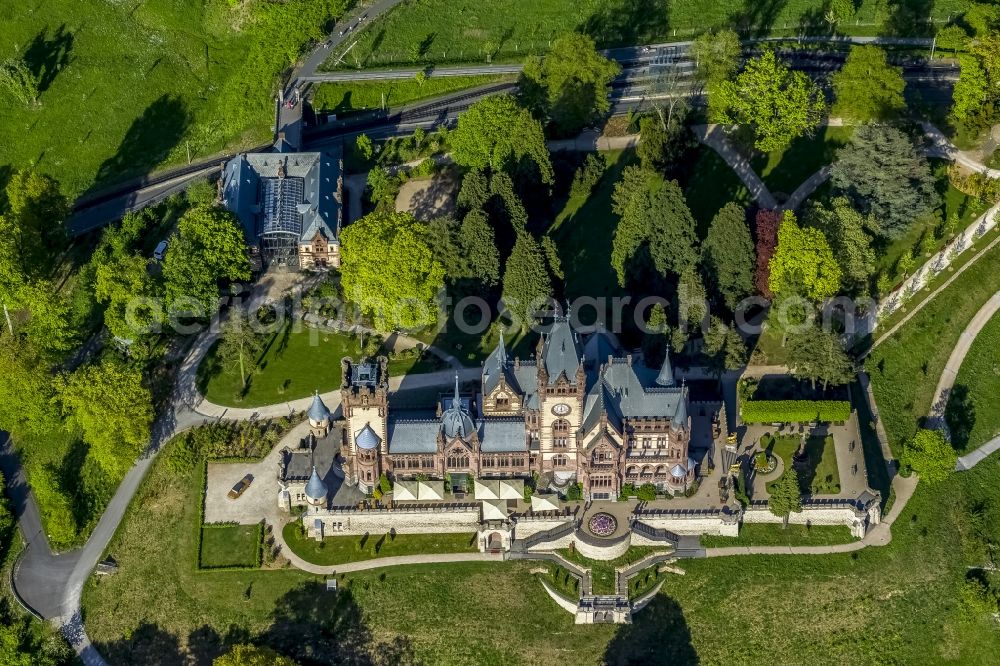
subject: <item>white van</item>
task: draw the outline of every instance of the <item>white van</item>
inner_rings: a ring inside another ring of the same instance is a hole
[[[161,261],[164,259],[168,246],[168,242],[165,240],[161,240],[158,244],[155,249],[153,254],[153,258],[157,261]]]

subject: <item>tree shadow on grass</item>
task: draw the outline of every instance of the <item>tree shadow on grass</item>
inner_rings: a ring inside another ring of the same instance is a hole
[[[931,34],[933,26],[930,22],[931,14],[934,4],[934,0],[887,0],[888,15],[881,28],[881,34],[885,36],[917,37]]]
[[[317,666],[331,664],[349,664],[357,666],[415,666],[420,663],[415,659],[410,639],[400,635],[390,642],[377,641],[365,623],[360,609],[354,599],[350,586],[353,581],[347,581],[339,591],[327,591],[324,585],[318,582],[306,582],[291,590],[277,601],[271,626],[261,637],[263,643],[305,666]]]
[[[95,177],[91,191],[138,172],[148,172],[163,162],[184,135],[190,124],[192,119],[186,104],[178,98],[165,93],[145,109],[142,115],[134,121],[122,140],[116,154],[101,164]]]
[[[788,0],[744,0],[742,6],[729,16],[729,24],[735,27],[742,37],[762,37],[770,34],[778,16],[786,4]]]
[[[647,606],[633,615],[631,624],[622,626],[606,647],[602,662],[607,666],[682,666],[699,664],[700,660],[691,641],[691,633],[678,602],[662,593],[656,596]]]
[[[246,629],[232,624],[224,635],[220,635],[212,626],[204,625],[190,632],[183,644],[178,636],[148,622],[144,622],[126,638],[96,645],[98,652],[111,664],[142,664],[146,666],[211,666],[213,660],[225,653],[234,645],[252,642]]]
[[[965,385],[957,384],[949,391],[945,413],[945,418],[951,437],[951,442],[954,448],[960,451],[968,446],[971,433],[976,423],[976,411],[974,403],[971,399],[969,387]]]
[[[35,77],[39,93],[45,92],[60,71],[70,63],[71,59],[70,55],[74,42],[74,34],[68,31],[64,23],[50,37],[46,28],[36,35],[25,51],[24,58],[25,63]]]
[[[660,0],[612,0],[600,4],[598,9],[576,28],[577,31],[585,33],[596,41],[598,48],[603,48],[646,43],[662,40],[669,27],[669,8]]]

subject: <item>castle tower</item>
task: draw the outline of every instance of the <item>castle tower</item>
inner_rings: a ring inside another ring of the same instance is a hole
[[[313,401],[307,412],[307,416],[310,426],[311,432],[317,437],[324,437],[328,434],[330,427],[331,413],[317,392],[315,392]]]
[[[343,453],[347,482],[358,484],[360,489],[367,492],[376,486],[385,467],[382,457],[388,455],[387,423],[388,419],[388,386],[387,357],[379,357],[374,361],[364,361],[357,363],[348,358],[342,359],[342,381],[341,385],[342,407],[346,423]]]

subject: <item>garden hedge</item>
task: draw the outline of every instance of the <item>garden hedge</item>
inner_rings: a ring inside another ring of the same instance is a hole
[[[741,409],[741,417],[744,423],[795,423],[816,421],[821,422],[842,422],[848,420],[851,410],[850,403],[846,401],[773,400],[765,401],[756,401],[750,400],[743,403]]]

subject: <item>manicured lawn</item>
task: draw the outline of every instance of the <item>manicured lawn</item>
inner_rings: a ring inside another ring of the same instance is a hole
[[[612,211],[612,193],[625,167],[638,162],[633,151],[610,151],[603,153],[607,161],[607,169],[589,197],[575,197],[569,199],[561,212],[557,215],[549,233],[559,249],[560,259],[566,275],[566,297],[571,299],[583,296],[599,297],[618,296],[625,293],[618,285],[616,276],[611,264],[611,253],[618,217]]]
[[[591,574],[592,590],[594,594],[614,594],[616,587],[616,567],[629,565],[658,550],[657,548],[649,547],[632,546],[621,556],[613,560],[606,561],[594,560],[588,558],[579,553],[576,549],[563,549],[558,552],[568,560],[590,570]]]
[[[466,367],[478,367],[493,352],[499,341],[499,329],[492,325],[484,332],[476,334],[463,331],[453,321],[455,315],[451,315],[445,327],[441,330],[426,330],[415,334],[416,338],[428,344],[432,344],[455,357]],[[505,332],[505,346],[509,356],[525,359],[534,354],[538,335],[529,331],[524,333],[518,332],[513,333]],[[480,313],[474,308],[469,308],[466,313],[470,325],[475,326],[480,320]]]
[[[806,443],[805,451],[810,463],[799,475],[800,487],[803,493],[812,495],[835,494],[840,492],[840,484],[833,438],[829,436],[825,437],[811,436]],[[760,440],[761,448],[769,449],[783,460],[785,470],[791,470],[793,456],[798,452],[801,440],[798,436],[774,436]],[[767,484],[769,494],[777,481]]]
[[[751,524],[741,525],[739,536],[735,538],[721,536],[703,535],[700,541],[705,548],[717,548],[735,546],[783,546],[830,545],[848,543],[856,540],[846,526],[821,526],[789,525],[784,529],[778,524]]]
[[[962,331],[982,305],[1000,288],[994,280],[1000,268],[1000,244],[990,250],[955,279],[948,288],[925,305],[903,327],[873,350],[865,361],[865,367],[873,382],[873,389],[881,416],[893,449],[898,456],[899,447],[915,433],[922,420],[928,414],[935,389],[945,364]],[[880,329],[886,330],[905,313],[901,313],[879,324]],[[984,241],[995,239],[995,234],[991,234],[979,242],[980,249],[985,246]],[[945,270],[938,280],[946,280],[952,274]],[[966,255],[973,256],[977,250],[967,250]]]
[[[816,130],[813,136],[805,136],[795,140],[785,149],[755,156],[751,163],[754,169],[773,194],[791,195],[802,183],[822,167],[833,162],[835,151],[848,142],[853,132],[853,128],[822,126]]]
[[[684,186],[685,198],[698,225],[698,234],[700,238],[705,238],[711,220],[721,208],[730,202],[735,202],[743,206],[749,206],[752,200],[749,192],[729,165],[713,149],[702,145],[697,148],[697,155],[691,168],[691,174]]]
[[[529,3],[512,0],[496,0],[486,3],[475,0],[424,0],[404,3],[363,31],[356,46],[345,57],[342,67],[360,67],[465,61],[486,61],[488,55],[496,59],[521,59],[528,53],[541,53],[548,49],[550,40],[565,32],[581,31],[594,37],[599,47],[606,47],[684,39],[706,30],[727,26],[750,26],[758,33],[798,34],[800,22],[821,23],[824,4],[818,0],[799,0],[763,5],[735,0],[690,0],[668,3],[663,0],[624,2],[617,0],[539,0]],[[929,12],[940,18],[968,5],[964,0],[941,0],[928,10],[926,5],[910,0],[922,17]],[[852,21],[837,25],[840,32],[884,35],[885,29],[879,26],[857,25]],[[863,22],[871,22],[876,6],[875,0],[862,0],[858,13]],[[891,23],[897,23],[894,12],[885,12]],[[332,54],[327,66],[331,66],[339,54]]]
[[[28,109],[6,94],[0,97],[0,165],[22,167],[31,164],[59,179],[70,196],[157,168],[184,163],[190,148],[192,158],[210,156],[229,146],[252,146],[269,141],[273,119],[272,93],[269,85],[249,90],[238,122],[230,120],[216,101],[227,84],[239,77],[253,39],[252,30],[233,28],[239,21],[231,4],[222,0],[149,0],[138,3],[108,2],[104,0],[46,0],[42,2],[9,2],[0,29],[0,61],[23,53],[29,68],[40,77],[40,107]],[[254,75],[268,82],[272,73],[259,63]]]
[[[963,362],[950,395],[946,414],[954,446],[962,451],[978,447],[1000,433],[1000,405],[997,400],[1000,395],[1000,316],[995,315],[977,336]]]
[[[992,663],[1000,645],[993,619],[968,614],[958,593],[970,565],[988,562],[980,531],[972,528],[966,507],[981,507],[988,515],[1000,506],[1000,460],[991,457],[968,473],[956,474],[931,487],[922,483],[893,529],[892,543],[847,554],[816,556],[746,556],[680,561],[686,576],[666,575],[663,592],[627,626],[575,626],[571,615],[555,607],[530,571],[537,562],[474,563],[390,568],[340,578],[341,593],[325,593],[322,578],[291,570],[223,572],[194,572],[198,488],[192,471],[174,471],[162,459],[155,462],[109,549],[121,566],[116,576],[90,578],[83,593],[83,609],[88,635],[113,666],[140,663],[207,663],[230,644],[248,639],[275,647],[303,663],[335,664],[360,650],[385,649],[391,663],[408,663],[388,651],[396,638],[423,663],[511,665],[563,662],[585,665],[618,664],[763,663],[777,659],[781,663],[919,664],[928,663]],[[752,609],[752,631],[718,631]],[[866,631],[860,618],[877,618],[877,630]],[[157,538],[150,538],[150,525],[156,525]]]
[[[255,567],[257,560],[257,554],[260,543],[261,525],[202,525],[202,538],[200,560],[200,566],[204,568],[227,567]]]
[[[285,524],[282,535],[293,552],[309,562],[319,565],[331,565],[377,558],[419,554],[477,552],[476,533],[438,534],[372,534],[364,536],[341,536],[325,537],[321,543],[303,534],[300,521]]]
[[[331,333],[306,327],[289,324],[269,339],[258,364],[258,370],[250,374],[247,390],[242,389],[238,369],[225,367],[217,356],[217,344],[209,351],[198,370],[198,388],[207,399],[219,405],[247,407],[266,405],[309,396],[315,391],[326,392],[339,387],[341,379],[340,358],[347,356],[357,359],[361,353],[358,339],[344,334]]]
[[[350,83],[319,83],[313,102],[314,108],[317,112],[331,112],[341,116],[364,110],[379,109],[384,103],[387,108],[394,108],[421,100],[480,86],[514,79],[510,77],[480,76],[454,77],[437,77],[431,76],[421,84],[414,80],[399,80],[369,81]]]

